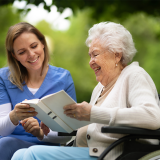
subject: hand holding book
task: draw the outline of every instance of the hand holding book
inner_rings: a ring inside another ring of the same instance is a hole
[[[72,131],[76,130],[81,127],[89,124],[89,122],[85,121],[90,119],[85,117],[89,117],[90,116],[78,116],[79,120],[75,119],[69,117],[64,114],[64,106],[70,105],[72,104],[76,104],[76,102],[63,90],[62,90],[58,92],[44,97],[41,99],[35,99],[22,102],[22,103],[26,103],[30,105],[32,107],[36,109],[34,110],[38,113],[37,116],[42,122],[52,130],[54,131],[71,133]],[[78,111],[75,112],[78,114]],[[87,113],[83,114],[85,115]],[[83,119],[81,118],[83,117]],[[82,111],[82,108],[81,109]]]
[[[81,121],[90,121],[90,114],[92,106],[91,104],[90,106],[90,104],[86,102],[81,102],[83,103],[75,104],[68,105],[64,107],[64,114],[65,114],[69,117],[74,118]]]

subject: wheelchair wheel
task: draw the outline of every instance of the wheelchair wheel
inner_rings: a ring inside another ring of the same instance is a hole
[[[153,152],[152,152],[146,155],[139,159],[140,160],[160,160],[160,150],[158,150]]]

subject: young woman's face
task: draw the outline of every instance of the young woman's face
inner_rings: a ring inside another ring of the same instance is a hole
[[[34,33],[25,32],[20,35],[20,36],[16,38],[13,45],[14,51],[14,56],[17,60],[18,61],[26,68],[28,72],[41,71],[43,62],[44,60],[44,46]]]

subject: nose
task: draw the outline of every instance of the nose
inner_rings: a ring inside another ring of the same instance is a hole
[[[92,57],[91,57],[89,63],[90,67],[94,62],[94,58]]]
[[[34,51],[30,49],[28,52],[29,57],[33,57],[35,55]]]

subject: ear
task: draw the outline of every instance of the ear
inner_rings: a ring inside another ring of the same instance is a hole
[[[14,57],[17,61],[17,59],[13,52],[11,52],[13,58]]]
[[[119,53],[115,53],[115,62],[117,65],[120,61],[122,57],[122,53],[121,52]]]

